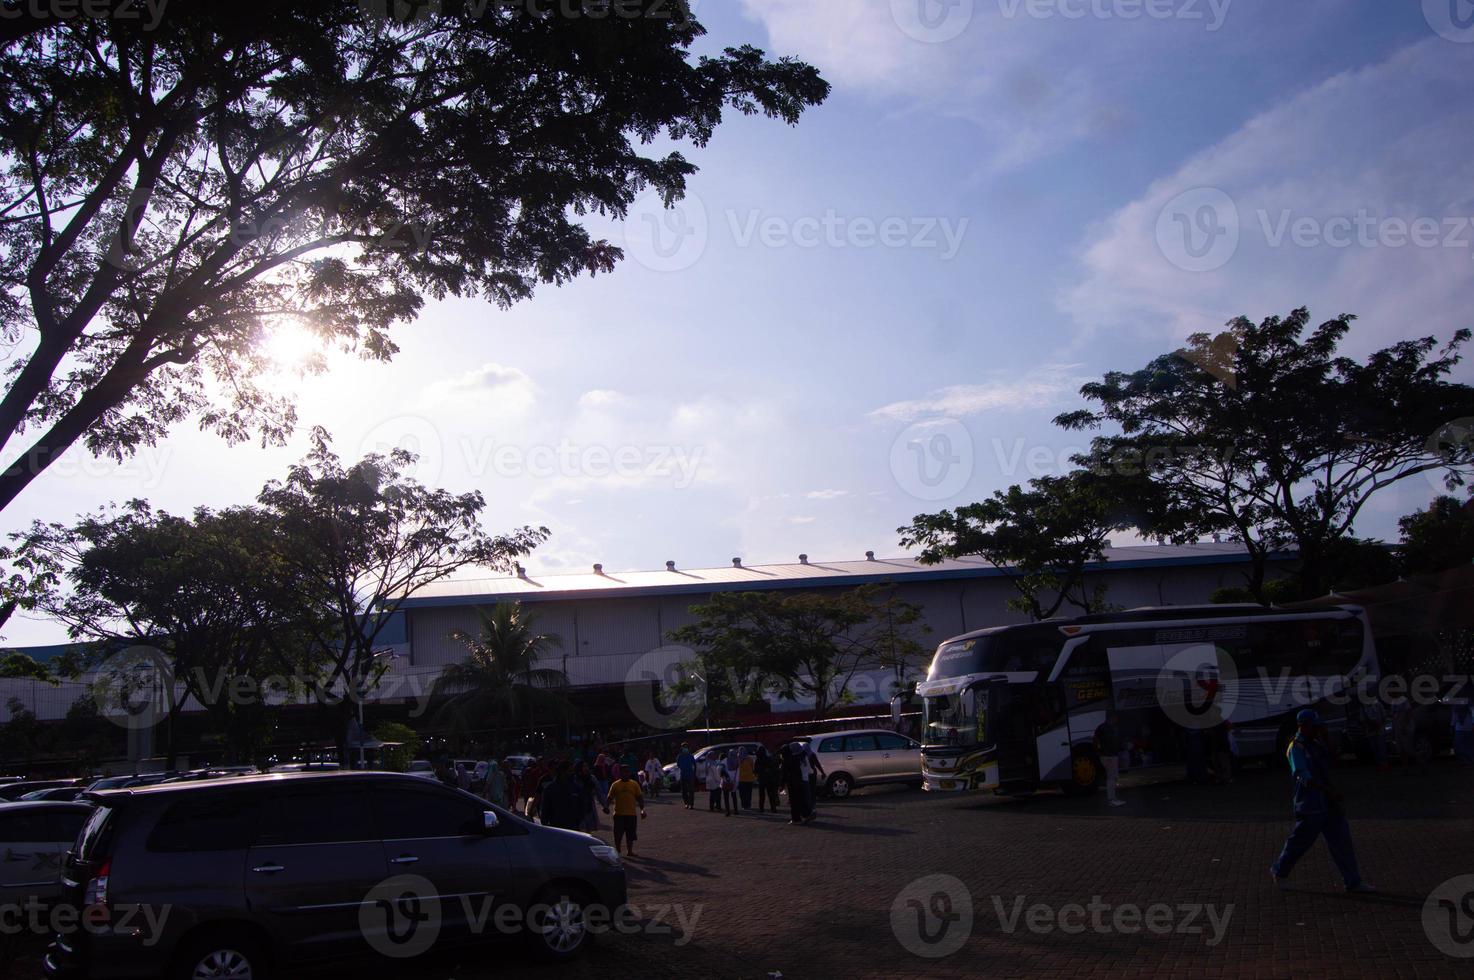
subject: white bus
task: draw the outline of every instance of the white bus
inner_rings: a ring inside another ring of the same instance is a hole
[[[1301,707],[1316,706],[1334,733],[1343,730],[1354,686],[1378,679],[1376,652],[1364,612],[1354,605],[1302,612],[1243,605],[1154,608],[979,630],[942,642],[917,693],[923,700],[923,773],[928,791],[986,790],[1023,794],[1051,784],[1071,793],[1091,793],[1104,778],[1093,738],[1108,709],[1118,712],[1118,732],[1131,747],[1133,765],[1177,761],[1187,739],[1232,736],[1238,758],[1282,756]]]

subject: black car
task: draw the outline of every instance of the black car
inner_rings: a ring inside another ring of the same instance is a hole
[[[77,786],[80,780],[70,779],[61,780],[36,780],[16,782],[0,786],[0,801],[16,801],[26,794],[42,790]]]
[[[458,790],[399,773],[344,772],[259,775],[228,780],[175,783],[86,794],[97,807],[66,861],[63,905],[108,908],[110,923],[56,936],[44,960],[48,977],[230,977],[242,980],[356,956],[379,957],[382,972],[434,945],[516,935],[552,958],[572,957],[626,900],[625,874],[615,851],[590,835],[538,826]]]

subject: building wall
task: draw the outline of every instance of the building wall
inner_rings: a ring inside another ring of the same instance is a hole
[[[537,600],[525,603],[538,617],[538,630],[558,635],[563,644],[543,665],[564,670],[574,686],[624,683],[633,666],[644,655],[670,643],[664,638],[671,630],[694,621],[688,607],[706,601],[707,595],[643,596],[621,598]],[[1027,617],[1006,607],[1016,592],[1003,578],[960,578],[897,585],[895,594],[923,609],[922,623],[931,629],[918,640],[929,649],[950,637],[975,629],[1027,621]],[[1199,565],[1168,568],[1108,570],[1089,577],[1086,585],[1106,584],[1106,601],[1124,607],[1204,603],[1221,587],[1243,584],[1241,571],[1233,565]],[[465,645],[448,638],[451,630],[477,631],[477,605],[409,609],[410,666],[427,672],[465,657]],[[1079,611],[1068,604],[1059,613],[1068,616]]]

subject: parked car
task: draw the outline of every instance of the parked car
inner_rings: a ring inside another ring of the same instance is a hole
[[[300,772],[320,772],[337,771],[341,768],[339,763],[327,763],[313,762],[311,763],[288,763],[272,766],[269,771],[273,773]]]
[[[11,783],[0,787],[0,801],[16,801],[25,794],[42,790],[78,785],[78,780],[70,779],[62,780],[34,780]]]
[[[21,908],[33,900],[49,906],[60,897],[63,858],[75,840],[93,808],[87,803],[26,801],[0,804],[0,889],[0,907]]]
[[[179,775],[177,771],[171,770],[167,772],[109,776],[97,779],[87,786],[87,792],[108,789],[126,788],[141,785],[149,785]]]
[[[437,780],[438,778],[435,772],[434,765],[428,760],[417,759],[412,761],[409,766],[407,771],[409,775],[432,780]]]
[[[507,923],[524,923],[515,933],[552,959],[578,955],[590,937],[586,910],[596,908],[604,923],[627,899],[625,874],[616,851],[591,835],[539,826],[463,792],[399,773],[351,772],[250,776],[222,782],[178,783],[92,794],[96,807],[66,861],[63,905],[76,911],[86,906],[169,908],[154,931],[96,925],[55,938],[43,961],[48,977],[260,977],[268,968],[290,977],[299,967],[404,952],[421,927],[427,929],[425,948],[507,934]],[[405,961],[381,959],[375,975],[399,973]],[[407,889],[420,889],[414,913],[401,916]],[[439,910],[428,926],[422,908]],[[382,903],[365,899],[386,888]]]
[[[923,783],[920,742],[895,732],[881,729],[825,733],[810,736],[808,740],[826,774],[826,789],[830,795],[839,798],[846,797],[858,786],[888,783],[905,783],[920,787]]]
[[[749,754],[755,754],[761,743],[752,741],[747,742],[719,743],[704,747],[694,752],[693,757],[698,762],[709,757],[715,761],[725,757],[731,749],[747,749]],[[680,779],[678,766],[674,762],[664,766],[662,772],[667,788],[679,788]]]
[[[514,778],[520,779],[523,775],[537,760],[534,756],[526,754],[515,754],[507,757],[504,761],[505,766]]]
[[[20,797],[18,801],[41,801],[64,802],[74,801],[85,791],[85,787],[77,785],[35,790],[24,794]]]

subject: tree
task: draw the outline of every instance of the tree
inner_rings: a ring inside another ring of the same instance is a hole
[[[919,561],[930,565],[949,558],[979,555],[1007,574],[1019,595],[1007,604],[1037,620],[1049,619],[1068,603],[1087,613],[1100,610],[1104,602],[1103,593],[1086,589],[1085,568],[1088,563],[1104,561],[1108,534],[1130,525],[1118,502],[1109,497],[1088,472],[1058,477],[1044,477],[1031,481],[1028,489],[1015,485],[981,502],[916,518],[910,526],[898,528],[903,548],[920,547]]]
[[[421,742],[420,736],[414,729],[404,724],[393,722],[382,722],[371,731],[374,738],[386,744],[379,751],[379,765],[384,771],[399,772],[407,772],[411,763],[417,756]]]
[[[1462,482],[1474,465],[1474,442],[1464,437],[1458,421],[1474,417],[1474,389],[1447,381],[1471,332],[1462,329],[1441,349],[1433,337],[1402,341],[1357,361],[1337,353],[1355,318],[1345,315],[1309,330],[1309,312],[1302,308],[1256,325],[1243,317],[1230,322],[1224,334],[1193,334],[1184,350],[1158,357],[1137,372],[1111,372],[1080,390],[1097,407],[1063,414],[1055,422],[1070,430],[1088,430],[1111,424],[1119,432],[1094,437],[1090,451],[1075,461],[1118,489],[1123,500],[1141,500],[1144,485],[1151,504],[1143,530],[1153,535],[1188,541],[1208,533],[1225,532],[1248,549],[1252,562],[1247,585],[1262,598],[1267,560],[1274,551],[1297,549],[1302,587],[1308,594],[1324,594],[1334,541],[1350,536],[1363,507],[1380,489],[1425,472],[1440,471],[1452,486]]]
[[[571,707],[564,694],[568,681],[562,670],[538,666],[551,651],[562,646],[558,635],[538,632],[535,615],[519,604],[502,602],[492,607],[490,613],[478,609],[479,631],[474,635],[457,630],[451,636],[468,647],[468,659],[448,666],[442,673],[436,691],[448,695],[440,712],[470,728],[491,721],[493,725],[525,718],[529,733],[534,732],[536,715],[567,717]]]
[[[725,673],[732,691],[752,694],[769,687],[783,697],[813,699],[816,715],[823,716],[832,706],[848,701],[850,686],[858,672],[891,668],[901,673],[923,653],[910,630],[920,619],[919,607],[895,597],[885,586],[871,585],[840,593],[790,591],[715,593],[709,602],[690,607],[696,622],[669,632],[672,641],[693,647],[701,656],[710,690],[713,675]],[[751,686],[732,678],[751,678]]]
[[[694,59],[688,50],[704,33],[685,0],[580,0],[562,4],[389,0],[374,17],[371,3],[261,3],[170,5],[166,16],[61,17],[24,4],[0,31],[0,330],[12,336],[35,332],[34,346],[12,366],[0,410],[0,447],[22,450],[0,477],[0,509],[79,438],[94,453],[122,458],[189,416],[233,442],[253,436],[279,443],[295,422],[291,401],[260,379],[270,361],[261,340],[277,330],[296,330],[369,358],[387,359],[396,351],[389,328],[417,315],[427,297],[479,295],[506,307],[545,285],[612,268],[622,251],[592,237],[580,222],[592,213],[620,218],[647,187],[671,205],[696,169],[680,152],[641,153],[659,139],[704,146],[728,109],[794,122],[829,93],[814,67],[745,46]]]
[[[273,726],[279,705],[290,691],[269,692],[268,682],[314,675],[308,641],[315,623],[320,630],[326,603],[283,561],[275,519],[260,507],[199,508],[188,518],[153,510],[145,501],[133,500],[120,509],[103,509],[70,525],[36,522],[26,534],[16,535],[17,554],[36,578],[58,583],[39,600],[39,609],[66,626],[71,637],[95,643],[91,667],[111,663],[114,675],[130,664],[111,659],[129,646],[142,645],[158,649],[169,721],[167,755],[171,766],[175,752],[173,720],[186,696],[191,696],[208,712],[216,729],[224,734],[231,761],[247,761]]]
[[[1432,502],[1428,508],[1403,517],[1399,521],[1402,541],[1400,555],[1404,571],[1409,574],[1431,574],[1474,563],[1474,513],[1469,502],[1462,502],[1453,496],[1441,495]]]
[[[320,704],[330,711],[337,744],[344,747],[348,723],[361,699],[376,685],[387,666],[377,658],[386,651],[378,638],[406,600],[428,586],[469,566],[508,570],[513,562],[547,539],[548,529],[523,527],[506,535],[490,536],[478,523],[486,502],[479,492],[460,494],[426,487],[411,477],[417,456],[399,448],[385,455],[372,454],[347,467],[331,449],[329,435],[315,427],[310,454],[282,480],[267,484],[257,499],[277,522],[283,562],[290,575],[323,603],[324,618],[308,625],[321,672],[312,685]]]
[[[0,655],[0,678],[27,678],[41,681],[55,687],[60,682],[45,665],[38,662],[26,654],[15,651],[2,651]]]

